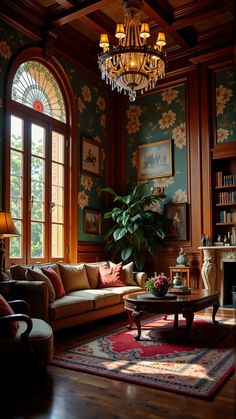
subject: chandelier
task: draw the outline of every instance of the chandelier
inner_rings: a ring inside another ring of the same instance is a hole
[[[166,54],[163,47],[166,45],[165,34],[159,31],[155,45],[147,46],[147,38],[151,36],[148,23],[141,23],[140,18],[140,11],[143,6],[142,0],[123,0],[122,5],[125,17],[125,24],[117,23],[115,37],[119,39],[119,44],[110,48],[107,34],[101,34],[99,46],[103,49],[102,53],[98,56],[98,64],[101,71],[102,79],[111,85],[113,91],[116,88],[118,92],[124,91],[124,94],[128,93],[130,101],[135,101],[137,91],[144,92],[154,88],[157,81],[165,76],[165,68],[167,61]]]

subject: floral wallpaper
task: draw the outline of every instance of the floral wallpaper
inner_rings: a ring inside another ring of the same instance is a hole
[[[110,91],[106,89],[104,84],[101,80],[96,81],[83,71],[59,58],[70,82],[75,96],[75,100],[77,104],[78,134],[78,237],[80,241],[93,242],[99,242],[103,241],[101,235],[84,233],[84,209],[87,208],[100,211],[103,211],[103,198],[101,194],[101,189],[105,184],[105,166],[107,135],[107,116],[109,97]],[[91,175],[82,172],[81,167],[82,137],[92,140],[101,145],[101,152],[102,156],[101,163],[101,176]]]
[[[0,20],[0,128],[0,172],[2,175],[3,148],[3,117],[4,101],[4,97],[5,79],[8,66],[10,61],[16,52],[24,46],[34,46],[35,42],[26,36],[14,30]],[[0,181],[0,208],[2,208],[2,181]]]
[[[216,140],[217,144],[224,143],[232,141],[236,141],[236,67],[229,67],[229,68],[222,70],[217,71],[215,76],[216,82],[216,116],[217,138]]]
[[[127,174],[127,184],[132,188],[137,182],[137,149],[139,144],[147,144],[168,139],[172,139],[173,143],[173,176],[162,177],[148,180],[147,187],[148,191],[156,187],[164,187],[164,192],[167,198],[161,202],[157,202],[153,208],[157,211],[161,211],[163,204],[171,202],[174,203],[180,203],[187,202],[187,154],[186,152],[187,142],[185,104],[185,85],[179,85],[142,97],[137,98],[135,104],[127,103],[126,112],[126,131],[125,135],[126,147],[126,167],[131,168]]]
[[[100,236],[83,233],[83,209],[86,207],[102,211],[103,207],[103,198],[101,194],[101,187],[103,187],[105,183],[105,169],[106,147],[107,101],[101,86],[92,86],[84,82],[80,82],[79,85],[78,104],[79,120],[79,133],[80,139],[82,135],[89,139],[100,143],[102,157],[101,162],[102,166],[101,171],[101,177],[84,174],[79,168],[79,189],[78,196],[79,216],[80,240],[99,241],[103,239]],[[80,142],[80,156],[81,154],[81,140]],[[80,161],[78,167],[80,167],[81,163]]]

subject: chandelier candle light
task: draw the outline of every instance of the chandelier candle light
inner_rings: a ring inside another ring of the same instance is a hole
[[[165,33],[159,32],[155,45],[147,46],[147,38],[151,36],[148,23],[141,23],[140,18],[140,11],[143,6],[142,0],[123,0],[122,5],[125,17],[125,24],[117,23],[115,37],[119,39],[119,44],[110,48],[107,34],[101,34],[99,47],[103,48],[103,52],[99,55],[98,60],[99,67],[102,75],[102,79],[111,85],[113,91],[116,88],[118,92],[129,93],[129,101],[134,101],[136,97],[136,92],[140,90],[141,94],[145,91],[152,90],[155,86],[157,81],[165,76],[165,67],[167,62],[166,55],[164,48],[166,44]]]

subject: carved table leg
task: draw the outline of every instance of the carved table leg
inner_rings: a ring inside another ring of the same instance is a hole
[[[178,313],[174,314],[174,321],[173,328],[178,328]]]
[[[193,322],[194,317],[194,313],[192,312],[185,312],[187,313],[183,313],[183,316],[186,320],[186,327],[189,331],[190,330]]]
[[[133,311],[132,314],[133,320],[135,323],[136,324],[138,333],[137,334],[135,337],[135,340],[140,340],[141,332],[141,324],[140,319],[143,314],[142,312]]]
[[[127,325],[127,329],[132,330],[134,322],[132,314],[132,311],[130,310],[126,310],[126,311],[128,318],[129,324]]]
[[[216,318],[215,317],[217,312],[220,305],[220,303],[218,302],[213,305],[212,320],[214,325],[216,326],[220,323],[214,319]]]

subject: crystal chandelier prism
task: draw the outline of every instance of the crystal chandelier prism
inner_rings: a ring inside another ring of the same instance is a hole
[[[164,48],[166,44],[165,33],[159,32],[155,45],[147,46],[147,39],[150,35],[149,24],[140,22],[140,12],[143,7],[143,0],[123,0],[122,5],[124,12],[125,20],[124,24],[117,23],[115,37],[119,39],[119,44],[110,48],[107,34],[101,34],[99,46],[103,49],[102,53],[98,56],[98,64],[101,71],[102,79],[111,85],[113,91],[116,88],[118,92],[128,93],[130,102],[135,100],[137,91],[140,91],[141,95],[145,91],[152,90],[155,86],[158,80],[164,77],[167,60]]]

